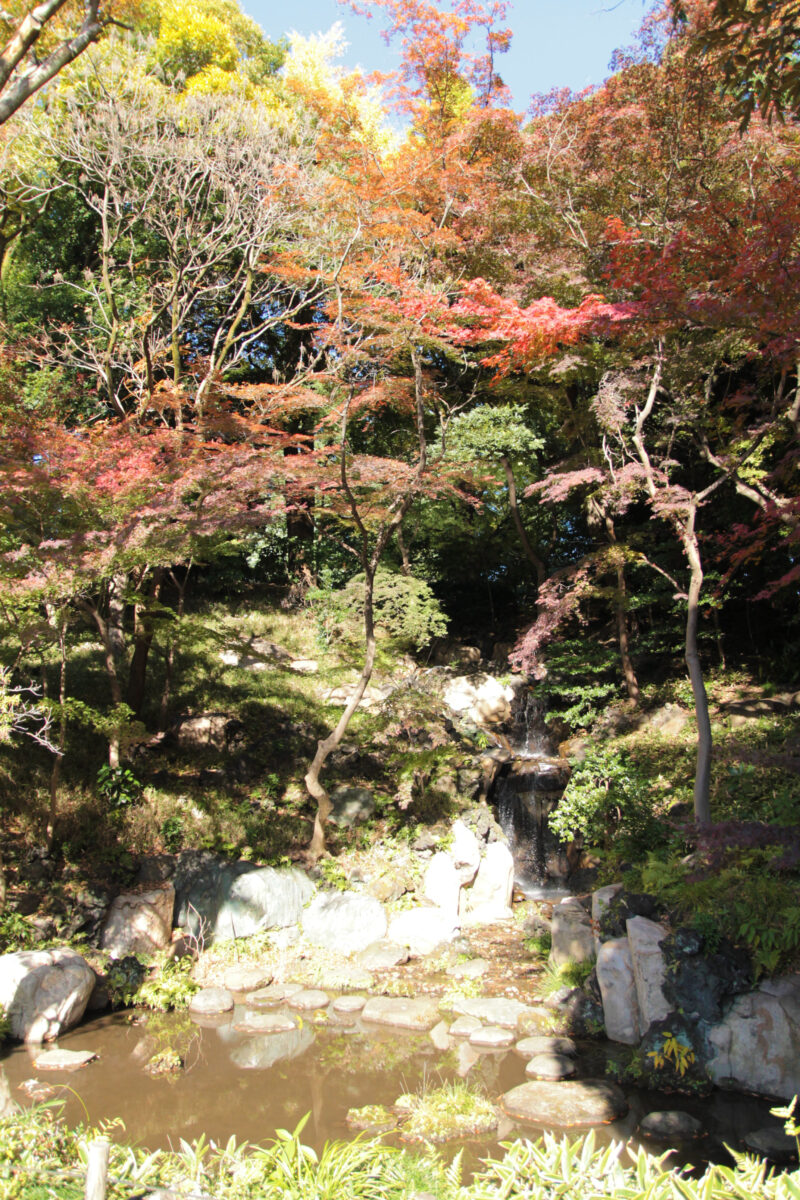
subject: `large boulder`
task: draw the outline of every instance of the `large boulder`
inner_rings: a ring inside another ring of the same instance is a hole
[[[118,895],[112,903],[101,931],[100,947],[116,959],[138,954],[150,956],[171,945],[172,923],[175,895],[174,889],[170,883],[162,887],[145,892]]]
[[[718,1086],[759,1093],[783,1099],[789,1099],[800,1092],[800,974],[765,981],[756,991],[738,997],[733,1003],[723,1021],[711,1029],[709,1036],[711,1052],[707,1067],[710,1078]]]
[[[302,931],[310,942],[326,949],[344,954],[358,953],[386,936],[387,920],[383,906],[373,896],[352,892],[324,892],[317,895],[302,915]]]
[[[417,907],[396,914],[389,923],[388,938],[391,942],[407,947],[412,954],[423,956],[429,954],[441,945],[452,941],[458,932],[459,925],[457,916],[447,910],[435,907]]]
[[[9,1018],[12,1036],[33,1043],[54,1040],[64,1031],[76,1025],[83,1015],[96,982],[95,973],[81,956],[68,947],[44,951],[25,951],[0,956],[0,1004]]]
[[[638,1045],[641,1035],[639,1008],[629,941],[625,938],[610,940],[600,945],[597,958],[596,973],[602,999],[605,1029],[610,1040],[629,1045]]]
[[[590,916],[581,903],[575,897],[567,897],[554,906],[552,915],[550,963],[559,968],[569,962],[591,962],[595,957],[595,947]]]
[[[460,916],[463,925],[483,925],[510,918],[514,876],[514,861],[509,847],[500,841],[488,844],[472,887],[462,889],[460,903]]]
[[[665,994],[666,966],[662,945],[667,936],[665,929],[657,923],[644,917],[637,916],[627,920],[627,930],[640,1017],[641,1029],[644,1033],[652,1023],[666,1019],[672,1008]]]
[[[452,711],[463,715],[478,725],[496,725],[505,723],[511,716],[511,703],[514,698],[514,691],[510,687],[506,687],[493,677],[482,673],[472,676],[457,677],[451,681],[444,693],[444,701]]]
[[[456,870],[461,885],[470,885],[475,878],[479,868],[481,859],[481,849],[480,844],[474,832],[459,818],[452,825],[453,841],[449,852]]]
[[[458,913],[461,883],[457,869],[450,854],[440,850],[431,859],[425,873],[423,891],[425,898],[438,907],[454,915]]]
[[[341,786],[332,792],[330,798],[333,807],[328,819],[333,824],[340,828],[348,829],[353,827],[356,823],[367,820],[374,814],[376,806],[375,798],[370,790],[352,786]]]
[[[303,872],[294,868],[257,867],[246,861],[230,862],[205,853],[187,852],[180,856],[174,877],[175,895],[175,924],[189,929],[193,935],[203,939],[247,937],[260,930],[292,926],[300,920],[303,908],[314,894],[315,887]]]

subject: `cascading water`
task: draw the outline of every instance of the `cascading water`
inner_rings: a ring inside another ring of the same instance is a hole
[[[554,757],[545,725],[542,702],[524,689],[515,701],[511,725],[503,747],[511,757],[500,770],[493,792],[498,822],[506,836],[515,861],[515,881],[518,888],[531,898],[555,899],[569,891],[563,884],[569,870],[564,851],[550,831],[548,820],[569,777],[569,767],[565,760]]]

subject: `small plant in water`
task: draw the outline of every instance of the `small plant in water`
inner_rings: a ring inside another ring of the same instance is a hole
[[[690,1067],[695,1061],[695,1054],[691,1047],[677,1038],[671,1031],[666,1031],[663,1035],[662,1047],[648,1052],[648,1056],[652,1061],[654,1067],[660,1069],[667,1065],[671,1066],[682,1078]]]
[[[398,1111],[410,1114],[402,1121],[401,1133],[404,1138],[416,1141],[442,1142],[454,1138],[485,1135],[491,1133],[498,1125],[498,1116],[494,1106],[485,1095],[472,1089],[463,1081],[454,1081],[417,1094],[405,1094],[399,1097],[395,1105]]]

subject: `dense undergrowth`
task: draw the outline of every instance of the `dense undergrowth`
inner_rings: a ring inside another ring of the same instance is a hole
[[[523,1139],[505,1146],[503,1156],[488,1158],[470,1183],[462,1180],[460,1155],[450,1164],[431,1151],[416,1155],[369,1139],[327,1144],[319,1154],[302,1142],[302,1123],[294,1133],[282,1131],[264,1147],[238,1143],[232,1138],[223,1146],[202,1140],[172,1151],[148,1152],[112,1142],[109,1169],[109,1200],[132,1200],[160,1187],[181,1195],[212,1195],[217,1200],[404,1200],[422,1192],[439,1200],[553,1200],[564,1197],[586,1200],[602,1197],[639,1200],[796,1200],[800,1195],[800,1173],[777,1174],[753,1157],[734,1155],[734,1166],[709,1166],[701,1175],[669,1170],[667,1159],[629,1151],[620,1143],[600,1148],[592,1135],[572,1141],[548,1135],[536,1144]],[[83,1194],[88,1142],[104,1131],[68,1128],[59,1120],[57,1107],[44,1105],[0,1119],[0,1200],[80,1200]]]

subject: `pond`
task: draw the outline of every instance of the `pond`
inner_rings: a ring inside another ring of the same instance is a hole
[[[67,1073],[34,1069],[35,1049],[15,1045],[0,1061],[15,1101],[34,1103],[22,1085],[33,1078],[49,1086],[65,1104],[65,1116],[70,1123],[122,1120],[124,1127],[111,1135],[152,1149],[174,1147],[204,1135],[220,1144],[234,1135],[238,1141],[264,1142],[280,1128],[292,1130],[309,1113],[302,1140],[319,1150],[326,1140],[354,1137],[346,1121],[348,1109],[375,1104],[391,1105],[402,1093],[415,1092],[461,1077],[495,1101],[506,1091],[525,1081],[525,1060],[513,1051],[484,1051],[444,1034],[412,1034],[367,1024],[329,1011],[324,1025],[305,1019],[292,1033],[250,1034],[234,1030],[245,1010],[239,1007],[223,1018],[191,1019],[187,1014],[113,1013],[90,1020],[58,1040],[60,1049],[96,1051],[99,1058],[81,1070]],[[745,1133],[777,1122],[769,1116],[769,1101],[720,1092],[703,1100],[625,1089],[630,1111],[624,1119],[596,1130],[600,1140],[632,1138],[643,1114],[658,1109],[681,1109],[701,1118],[708,1135],[672,1161],[730,1161],[723,1143],[742,1149]],[[541,1127],[515,1125],[505,1118],[495,1136],[468,1143],[466,1164],[473,1167],[501,1141],[517,1136],[539,1137]],[[579,1044],[578,1076],[603,1078],[605,1048],[601,1043]],[[155,1055],[169,1048],[184,1059],[184,1070],[154,1078],[145,1068]],[[448,1142],[448,1153],[458,1147]]]

